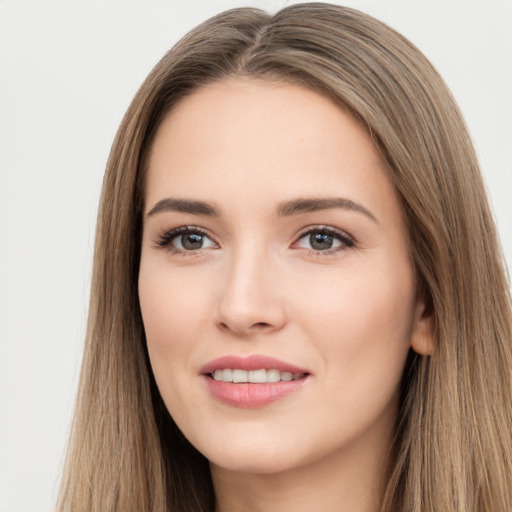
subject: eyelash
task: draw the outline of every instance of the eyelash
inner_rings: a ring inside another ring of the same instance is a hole
[[[308,236],[315,234],[322,234],[327,235],[340,242],[338,248],[323,250],[308,249],[308,256],[330,256],[344,250],[356,247],[357,241],[351,236],[345,232],[328,226],[316,225],[318,226],[311,226],[302,231],[293,245],[295,245]],[[200,248],[197,250],[183,250],[172,246],[171,242],[176,238],[184,234],[195,234],[212,239],[205,231],[198,227],[194,226],[182,226],[175,229],[167,231],[160,235],[155,243],[159,247],[164,248],[172,254],[180,254],[183,256],[193,256],[198,255],[199,251],[205,248]]]
[[[172,230],[167,231],[160,235],[156,241],[157,246],[164,248],[172,254],[181,254],[184,256],[193,256],[198,254],[198,251],[192,250],[182,250],[172,246],[171,243],[173,240],[181,235],[188,234],[195,234],[209,238],[211,241],[211,237],[203,230],[195,226],[182,226]]]
[[[307,252],[309,256],[331,256],[341,251],[355,247],[357,243],[355,239],[347,233],[341,230],[328,226],[319,225],[315,226],[310,226],[300,233],[297,240],[294,245],[306,237],[315,234],[325,234],[340,242],[340,244],[337,248],[325,250],[317,250],[311,249]]]

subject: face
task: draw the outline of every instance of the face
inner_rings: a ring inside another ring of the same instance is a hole
[[[374,453],[389,442],[397,412],[398,389],[408,351],[423,327],[423,306],[416,298],[416,287],[401,208],[384,163],[368,136],[353,118],[323,96],[296,85],[236,79],[204,87],[180,102],[161,124],[151,152],[145,189],[145,212],[139,283],[140,302],[152,368],[165,405],[184,435],[216,466],[232,470],[267,473],[305,466],[336,455],[364,451]]]

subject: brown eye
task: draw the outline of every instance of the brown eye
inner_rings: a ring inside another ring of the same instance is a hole
[[[328,254],[342,249],[353,247],[355,244],[354,240],[347,234],[342,231],[327,226],[325,227],[319,227],[311,229],[303,234],[296,243],[297,247],[310,250],[319,254],[324,253]]]
[[[311,233],[309,236],[309,243],[312,249],[320,251],[327,250],[332,248],[335,241],[334,236],[324,233]]]
[[[171,252],[186,253],[216,247],[217,245],[207,234],[197,228],[184,226],[167,232],[160,236],[156,242],[158,246],[166,248]]]
[[[188,231],[177,235],[170,239],[169,243],[175,250],[184,252],[189,251],[195,251],[207,248],[215,247],[216,245],[206,234],[198,231]]]
[[[188,234],[183,234],[179,236],[172,242],[180,248],[187,250],[197,250],[203,247],[204,240],[206,237],[205,235],[196,233],[186,233]],[[179,239],[179,243],[175,242]],[[178,246],[181,244],[181,247]]]

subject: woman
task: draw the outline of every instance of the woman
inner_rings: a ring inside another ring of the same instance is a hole
[[[472,146],[457,107],[439,76],[421,53],[393,30],[358,11],[322,4],[304,4],[285,8],[273,17],[254,9],[231,10],[207,21],[186,36],[156,66],[135,97],[118,132],[106,172],[98,225],[89,325],[77,410],[60,500],[59,510],[206,510],[305,510],[506,512],[512,502],[511,303],[498,241]]]

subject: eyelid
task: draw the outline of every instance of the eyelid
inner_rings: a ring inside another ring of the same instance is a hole
[[[295,240],[292,245],[292,247],[305,237],[313,233],[318,232],[326,233],[340,241],[342,245],[334,249],[329,249],[322,251],[313,249],[309,249],[313,254],[320,255],[327,255],[353,247],[357,246],[358,242],[354,237],[345,231],[328,225],[312,225],[304,228],[298,233]]]
[[[171,245],[172,240],[181,235],[188,233],[196,233],[208,238],[217,248],[219,245],[214,238],[207,230],[193,225],[187,225],[185,226],[180,226],[174,229],[164,230],[161,234],[157,235],[157,238],[154,242],[158,248],[166,249],[171,252],[186,255],[193,255],[202,250],[209,249],[212,247],[204,248],[200,248],[196,250],[186,250],[180,249]]]
[[[334,235],[337,235],[341,237],[351,241],[355,244],[357,241],[354,236],[353,236],[346,231],[329,225],[323,224],[316,224],[314,225],[306,226],[300,230],[296,237],[298,239],[312,232],[319,232],[324,231]]]
[[[319,255],[329,255],[356,246],[358,242],[354,237],[345,231],[328,225],[311,225],[301,229],[300,232],[296,235],[295,240],[292,244],[292,248],[309,250],[312,254]],[[188,250],[182,249],[172,246],[171,242],[176,238],[183,234],[190,233],[197,233],[209,239],[217,249],[221,246],[208,231],[198,226],[192,225],[186,225],[184,226],[179,226],[173,229],[166,230],[157,236],[157,238],[154,242],[157,247],[166,249],[173,253],[178,253],[184,255],[196,255],[201,251],[210,249],[213,247],[202,247],[196,250]],[[304,247],[294,247],[305,237],[313,233],[325,233],[331,236],[340,242],[340,245],[332,249],[319,250],[317,249],[308,249]]]

